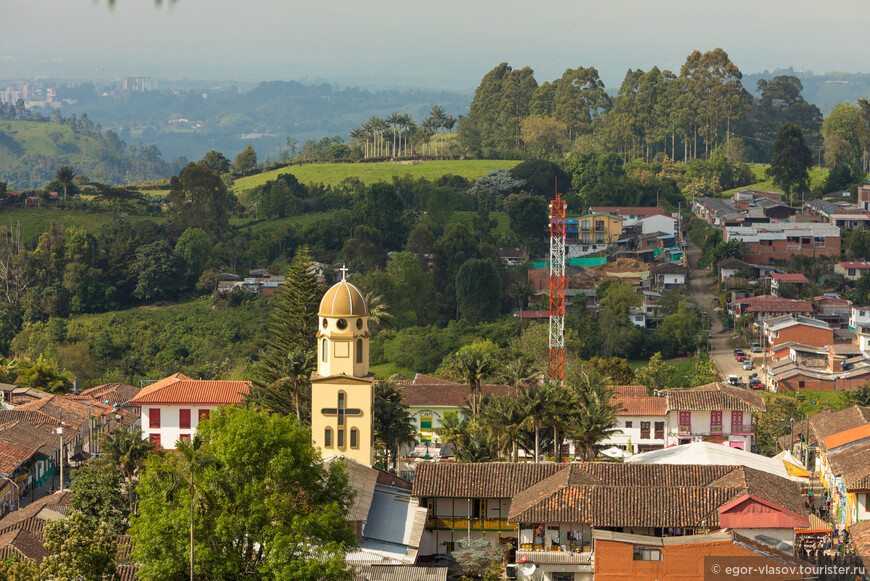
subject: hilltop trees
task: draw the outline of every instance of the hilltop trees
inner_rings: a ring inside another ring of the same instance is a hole
[[[231,201],[226,186],[219,175],[204,165],[191,163],[180,172],[178,176],[173,176],[170,181],[169,201],[170,205],[170,229],[181,233],[188,228],[199,228],[218,237],[228,228]]]
[[[778,130],[773,147],[773,157],[768,173],[773,180],[775,185],[783,190],[786,194],[787,199],[791,200],[793,195],[809,191],[809,177],[808,170],[812,163],[812,156],[804,141],[802,132],[797,126],[791,123],[786,123]]]

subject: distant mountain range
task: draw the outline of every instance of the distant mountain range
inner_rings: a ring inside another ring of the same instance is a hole
[[[131,144],[156,144],[166,160],[184,155],[191,160],[199,159],[209,150],[219,150],[231,159],[250,142],[263,160],[269,154],[276,160],[280,148],[286,147],[288,137],[295,139],[300,146],[310,139],[339,136],[346,140],[350,131],[374,116],[385,117],[395,112],[411,115],[418,123],[424,120],[432,106],[439,105],[453,116],[466,115],[473,93],[420,90],[392,90],[372,91],[355,88],[338,89],[328,84],[308,85],[293,81],[262,82],[250,91],[241,92],[238,86],[228,85],[212,90],[164,91],[160,90],[117,96],[76,90],[77,103],[62,107],[63,115],[87,113],[92,120],[118,132],[123,140]]]

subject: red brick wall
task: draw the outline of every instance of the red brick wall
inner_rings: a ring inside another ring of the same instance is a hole
[[[659,547],[662,551],[662,561],[633,561],[633,546],[628,543],[599,540],[595,541],[594,576],[595,580],[656,581],[705,581],[704,557],[757,557],[758,555],[729,541],[702,543],[695,543],[665,547]],[[801,579],[801,576],[788,577],[772,575],[764,578],[772,580]],[[772,566],[782,565],[770,559],[768,564]]]
[[[808,244],[802,244],[800,249],[794,250],[786,248],[789,246],[795,246],[794,242],[788,243],[784,240],[774,240],[771,246],[761,242],[752,242],[747,244],[748,253],[742,259],[746,262],[752,264],[767,264],[775,260],[786,261],[790,255],[801,255],[813,258],[825,256],[840,256],[840,237],[830,237],[825,239],[825,247],[815,247],[812,238]]]
[[[824,329],[798,324],[779,331],[777,338],[771,340],[771,345],[773,346],[792,341],[802,344],[815,347],[825,347],[833,343],[833,330],[829,328]]]
[[[821,379],[800,375],[795,376],[778,382],[777,392],[786,392],[807,390],[820,391],[835,391],[835,385],[833,380]],[[862,385],[870,379],[870,374],[848,379],[838,379],[836,382],[836,391],[848,391],[856,389]],[[799,385],[802,380],[804,385]]]

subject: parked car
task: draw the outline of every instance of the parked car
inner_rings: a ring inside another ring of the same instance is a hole
[[[756,390],[763,389],[763,384],[756,376],[755,378],[751,378],[749,381],[749,387]]]
[[[727,380],[729,384],[735,386],[739,385],[740,381],[740,380],[739,376],[735,375],[731,374],[733,375],[728,375]]]
[[[748,371],[753,369],[753,362],[752,358],[745,358],[743,362],[742,369]]]
[[[762,348],[760,344],[756,342],[755,342],[751,344],[751,351],[754,353],[760,353],[762,352]]]
[[[742,362],[746,359],[746,355],[745,354],[741,349],[735,349],[734,354],[735,359]]]

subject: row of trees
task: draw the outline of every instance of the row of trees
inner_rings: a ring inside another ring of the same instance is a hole
[[[451,132],[457,121],[455,117],[447,114],[441,106],[435,105],[431,109],[427,118],[418,125],[410,115],[395,112],[385,119],[374,117],[361,126],[350,131],[350,146],[360,148],[364,159],[379,157],[402,157],[419,153],[439,155],[439,146],[443,145],[442,131]]]
[[[627,161],[635,158],[650,162],[659,154],[683,161],[710,157],[716,148],[738,135],[751,143],[745,150],[746,160],[770,161],[776,132],[787,122],[800,129],[819,163],[824,150],[827,165],[867,171],[870,159],[870,101],[838,105],[824,121],[819,108],[803,99],[801,79],[785,75],[758,82],[756,99],[741,85],[742,74],[722,49],[705,52],[693,51],[677,73],[655,67],[649,70],[629,70],[615,97],[610,98],[594,66],[566,70],[560,79],[538,83],[531,68],[514,69],[504,62],[485,75],[477,89],[468,114],[459,122],[458,139],[461,150],[476,157],[547,157],[570,151],[587,151],[594,149],[617,153]]]

